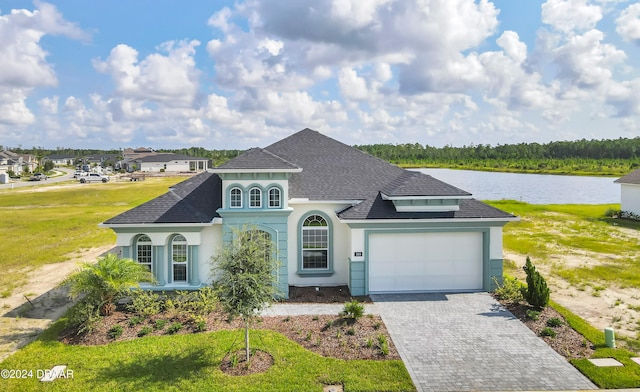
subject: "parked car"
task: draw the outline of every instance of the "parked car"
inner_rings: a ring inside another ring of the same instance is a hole
[[[30,177],[29,181],[37,181],[46,180],[49,178],[43,173],[34,173],[34,175]]]
[[[78,179],[83,176],[85,176],[89,173],[81,171],[75,171],[74,175],[73,177],[77,179]]]
[[[107,176],[96,173],[89,173],[88,175],[79,177],[79,182],[81,183],[94,182],[101,182],[105,183],[109,181],[109,177]]]

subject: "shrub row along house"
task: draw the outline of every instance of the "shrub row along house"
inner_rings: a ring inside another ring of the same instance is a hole
[[[472,198],[471,194],[419,172],[402,169],[309,129],[305,129],[267,147],[251,149],[222,165],[211,169],[174,186],[166,194],[101,223],[115,232],[124,257],[130,257],[147,266],[157,278],[158,286],[142,286],[158,290],[195,289],[211,282],[211,257],[232,238],[233,228],[254,227],[271,237],[273,246],[270,253],[279,260],[278,282],[283,293],[287,296],[289,286],[325,286],[348,285],[352,295],[389,292],[460,291],[493,290],[495,278],[502,279],[502,229],[505,224],[518,218]]]

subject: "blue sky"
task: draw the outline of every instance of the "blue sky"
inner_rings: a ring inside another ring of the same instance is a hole
[[[27,147],[121,148],[130,147],[175,148],[197,146],[208,148],[243,148],[265,146],[303,128],[309,127],[349,144],[392,143],[420,143],[434,146],[534,142],[640,136],[640,3],[620,0],[550,0],[546,1],[480,0],[255,0],[231,2],[148,0],[125,1],[83,0],[38,1],[6,0],[0,3],[0,146]]]

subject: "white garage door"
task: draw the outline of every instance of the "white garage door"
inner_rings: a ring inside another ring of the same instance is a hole
[[[369,292],[422,291],[478,290],[483,288],[482,254],[483,250],[482,232],[460,232],[458,233],[425,233],[369,234]]]

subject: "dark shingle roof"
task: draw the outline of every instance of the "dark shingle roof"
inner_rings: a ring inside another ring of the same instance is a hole
[[[403,173],[380,190],[384,194],[391,197],[412,196],[455,196],[466,197],[471,196],[471,194],[434,178],[421,172],[404,170]]]
[[[253,169],[292,170],[299,169],[299,167],[283,158],[261,148],[252,148],[235,158],[217,167],[221,169]]]
[[[438,219],[442,218],[461,219],[511,219],[512,215],[470,198],[471,194],[424,174],[403,169],[309,129],[305,129],[264,148],[254,148],[218,167],[221,171],[258,169],[287,170],[293,173],[289,179],[289,197],[321,201],[332,200],[358,201],[353,205],[338,213],[339,218],[349,220],[374,219]],[[105,224],[210,222],[217,215],[216,210],[221,207],[222,190],[220,177],[216,174],[203,173],[175,186],[170,192],[109,220]],[[449,212],[397,212],[392,201],[382,199],[381,191],[388,196],[449,196],[462,198],[459,211]]]
[[[628,184],[633,184],[640,185],[640,169],[638,169],[614,181],[615,183]]]
[[[222,193],[221,181],[218,175],[210,173],[202,173],[173,186],[168,192],[160,196],[104,222],[105,225],[130,224],[168,223],[207,223],[212,221],[214,217],[220,217],[215,211],[223,205],[221,201]]]

